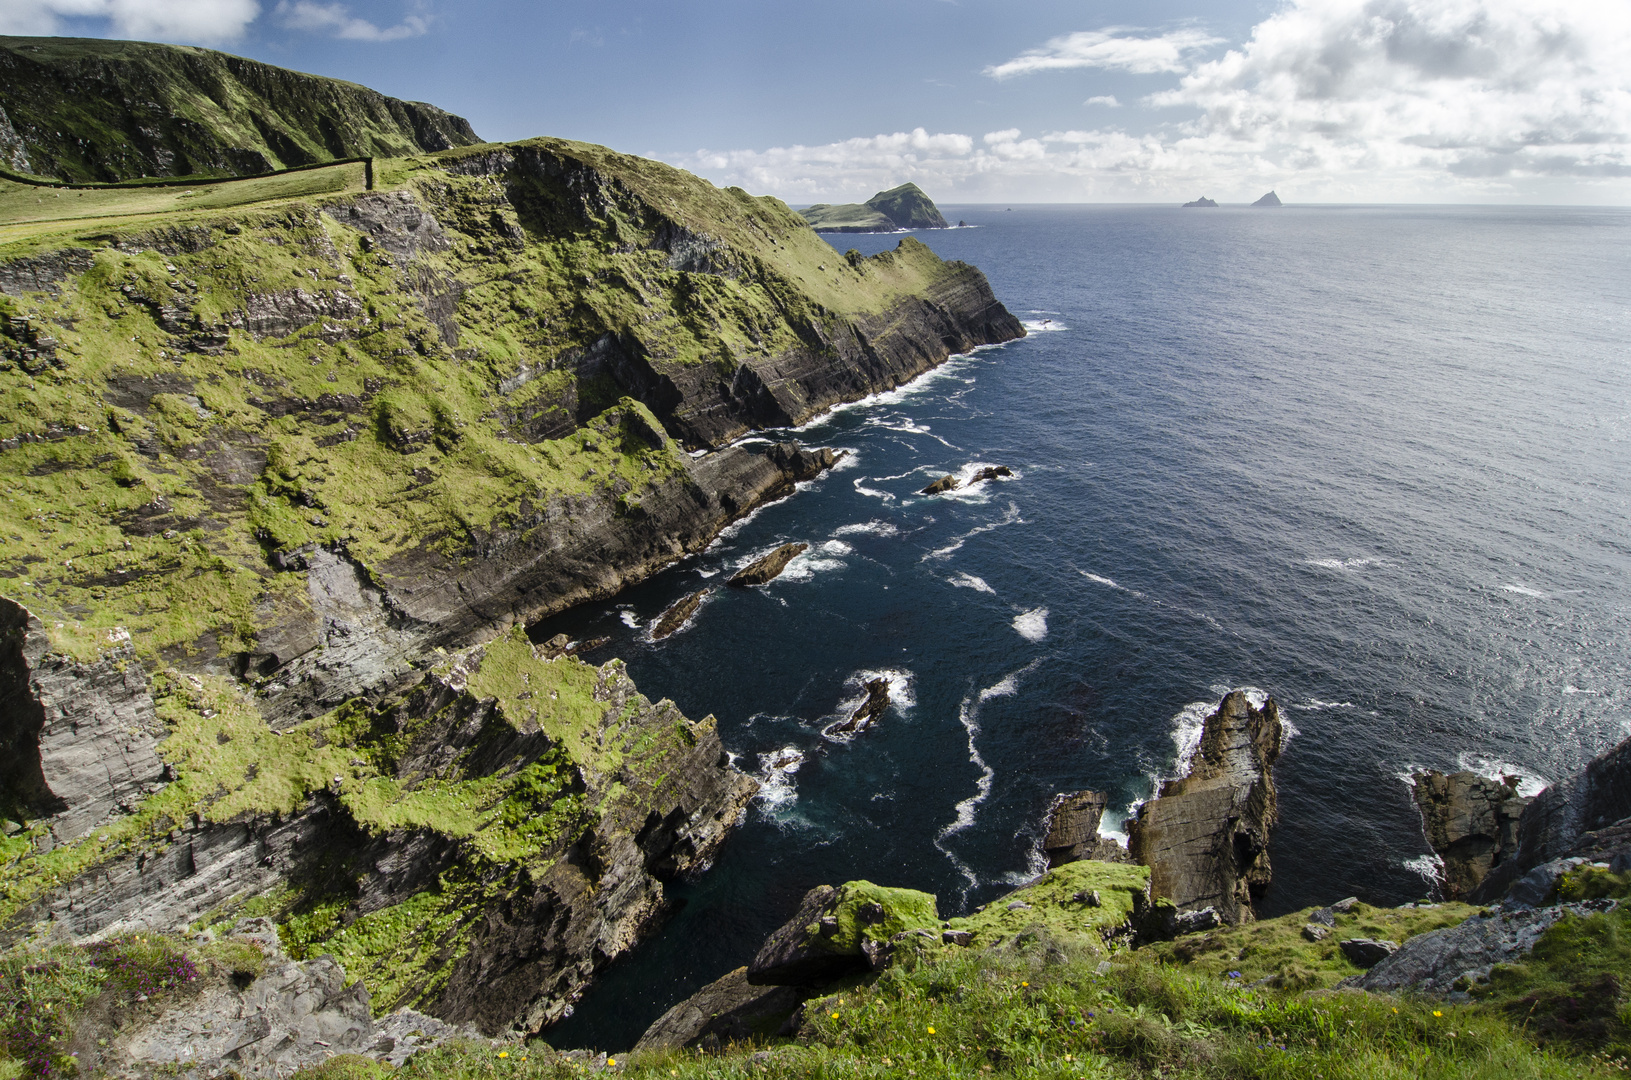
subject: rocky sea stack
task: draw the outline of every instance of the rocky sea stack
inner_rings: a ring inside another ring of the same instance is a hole
[[[847,233],[888,232],[911,229],[941,229],[951,227],[929,197],[913,182],[878,193],[864,203],[833,205],[819,203],[799,212],[817,231]]]

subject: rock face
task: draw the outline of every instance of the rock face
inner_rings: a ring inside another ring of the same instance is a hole
[[[1378,992],[1414,991],[1442,998],[1453,991],[1460,980],[1476,981],[1487,977],[1493,964],[1513,962],[1531,950],[1542,933],[1566,915],[1585,916],[1614,908],[1616,900],[1598,900],[1543,908],[1476,915],[1458,925],[1417,935],[1377,962],[1365,975],[1347,979],[1342,985]]]
[[[755,561],[731,577],[726,584],[735,587],[745,587],[763,585],[779,576],[793,559],[808,549],[809,545],[804,543],[790,543],[781,546],[765,556]]]
[[[747,980],[747,967],[739,967],[670,1009],[649,1027],[634,1047],[635,1051],[698,1046],[707,1050],[714,1050],[730,1043],[773,1034],[783,1021],[799,1004],[803,996],[796,987],[754,985]]]
[[[1514,881],[1541,864],[1576,854],[1575,847],[1582,844],[1603,855],[1613,848],[1588,834],[1614,828],[1631,816],[1631,739],[1626,740],[1590,761],[1581,773],[1542,791],[1528,803],[1518,821],[1517,851],[1486,877],[1470,895],[1471,902],[1480,903],[1498,899]]]
[[[241,175],[353,156],[397,157],[480,142],[467,121],[428,104],[398,100],[350,83],[298,73],[210,50],[147,43],[83,39],[0,37],[0,83],[4,83],[10,123],[0,126],[0,153],[5,152],[7,127],[15,139],[9,167],[18,168],[18,156],[38,174],[73,180],[112,181],[148,176]]]
[[[1282,728],[1277,705],[1270,699],[1258,710],[1241,691],[1229,693],[1206,722],[1188,777],[1163,784],[1159,797],[1148,802],[1128,824],[1130,855],[1151,869],[1151,895],[1168,900],[1181,912],[1213,907],[1230,924],[1254,919],[1253,904],[1267,888],[1271,877],[1268,850],[1270,831],[1277,815],[1272,770],[1281,750]]]
[[[695,613],[703,602],[713,591],[711,587],[695,591],[681,598],[663,612],[654,625],[652,634],[653,640],[660,640],[670,636],[682,627]]]
[[[1414,797],[1422,815],[1429,844],[1444,862],[1443,891],[1446,899],[1457,900],[1470,894],[1492,869],[1517,852],[1518,821],[1529,800],[1519,797],[1513,784],[1490,780],[1471,772],[1443,773],[1432,771],[1414,777]]]

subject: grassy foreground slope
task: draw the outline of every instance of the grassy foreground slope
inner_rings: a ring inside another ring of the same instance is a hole
[[[74,181],[114,181],[146,176],[244,175],[353,156],[402,156],[479,142],[467,121],[428,104],[398,100],[353,83],[301,73],[199,47],[100,39],[0,37],[0,167]]]

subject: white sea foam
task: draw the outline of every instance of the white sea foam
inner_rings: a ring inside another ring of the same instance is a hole
[[[1304,561],[1309,565],[1321,568],[1342,571],[1356,571],[1377,564],[1379,560],[1372,558],[1353,558],[1349,559],[1329,558],[1311,559]]]
[[[796,802],[795,775],[806,760],[804,753],[795,747],[787,746],[780,749],[758,754],[760,789],[756,797],[772,809]]]
[[[1523,767],[1471,752],[1463,752],[1457,756],[1457,769],[1473,772],[1488,779],[1498,781],[1507,776],[1518,777],[1517,792],[1522,797],[1532,797],[1551,785],[1545,778]]]
[[[1334,709],[1352,709],[1358,707],[1352,702],[1326,702],[1311,698],[1305,703],[1288,705],[1287,708],[1303,711],[1322,711]]]
[[[1022,324],[1028,333],[1038,333],[1069,330],[1068,326],[1056,319],[1042,319],[1038,320],[1021,320]]]
[[[869,477],[862,476],[855,479],[852,483],[855,491],[859,494],[880,499],[886,502],[892,502],[896,497],[889,492],[864,486]]]
[[[979,712],[982,705],[993,698],[1015,695],[1018,691],[1019,681],[1036,667],[1039,661],[1034,662],[1006,676],[990,687],[965,697],[959,708],[959,719],[966,731],[970,761],[981,771],[974,794],[956,804],[953,820],[942,828],[935,841],[935,846],[944,853],[968,884],[964,894],[978,884],[978,877],[968,865],[946,846],[946,841],[954,835],[971,827],[974,823],[978,808],[989,796],[994,782],[994,772],[980,754],[977,743],[980,732]]]
[[[1502,586],[1503,591],[1538,599],[1544,599],[1549,598],[1547,594],[1541,591],[1518,584],[1507,584]]]
[[[838,404],[796,427],[789,429],[794,433],[803,433],[825,422],[840,412],[865,409],[882,405],[887,406],[898,404],[925,391],[942,379],[957,375],[976,354],[998,346],[980,346],[968,353],[954,355],[937,367],[932,368],[906,383],[891,390],[878,392],[852,402]]]
[[[887,522],[874,520],[868,522],[845,525],[833,530],[833,536],[838,537],[856,535],[869,535],[881,537],[891,537],[899,534],[899,529],[894,524]]]
[[[1566,695],[1581,694],[1595,696],[1599,693],[1597,691],[1576,687],[1570,684],[1563,688],[1562,693]]]
[[[841,556],[853,553],[853,547],[844,541],[835,539],[824,542],[816,549],[827,555],[836,556]]]
[[[699,576],[705,579],[714,577],[718,575],[720,571],[716,569],[707,570],[698,568],[696,572]]]
[[[1012,619],[1012,627],[1023,637],[1032,642],[1039,642],[1047,638],[1047,618],[1049,610],[1045,607],[1028,610]]]
[[[981,578],[967,573],[959,573],[948,579],[949,583],[957,587],[974,589],[976,591],[995,595],[995,590]]]
[[[966,541],[974,536],[1011,524],[1024,523],[1016,503],[1010,502],[1007,512],[1001,520],[978,526],[955,538],[951,544],[932,551],[923,556],[919,561],[926,561],[931,558],[944,559],[962,548]]]
[[[1402,861],[1402,866],[1418,874],[1429,882],[1435,884],[1441,880],[1443,865],[1443,859],[1436,854],[1423,854]]]
[[[1088,579],[1113,589],[1120,590],[1124,588],[1114,581],[1105,577],[1088,572],[1079,570],[1078,572]]]
[[[628,627],[632,629],[639,629],[643,626],[632,610],[625,609],[619,612],[620,620]]]

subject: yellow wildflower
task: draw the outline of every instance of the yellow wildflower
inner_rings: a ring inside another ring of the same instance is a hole
[[[1442,1017],[1442,1011],[1438,1010],[1433,1010],[1433,1017]]]
[[[930,1026],[926,1028],[928,1035],[933,1035],[936,1033],[934,1026]]]
[[[837,1012],[831,1012],[831,1018],[835,1020],[838,1019],[840,1014]]]
[[[499,1058],[507,1058],[508,1056],[507,1051],[501,1051],[498,1055]]]

